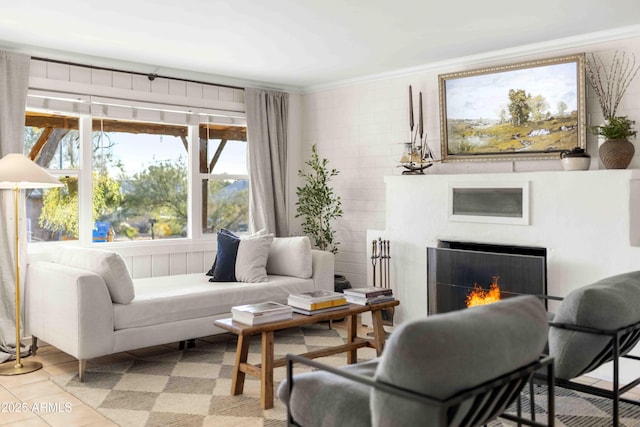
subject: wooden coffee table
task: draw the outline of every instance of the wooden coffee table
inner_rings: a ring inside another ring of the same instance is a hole
[[[385,341],[385,334],[382,321],[382,310],[399,305],[399,301],[395,300],[379,304],[363,306],[351,304],[342,309],[309,316],[294,313],[292,319],[253,326],[235,322],[230,318],[217,320],[213,323],[218,327],[236,334],[238,339],[234,370],[231,387],[231,395],[238,395],[243,393],[245,375],[248,374],[261,379],[261,406],[264,410],[273,407],[274,395],[273,368],[286,366],[286,358],[274,359],[274,331],[314,324],[319,322],[347,318],[347,344],[326,348],[303,354],[306,358],[316,358],[347,352],[347,363],[351,364],[357,362],[357,349],[365,347],[375,348],[378,356],[382,353]],[[372,312],[373,339],[357,337],[357,315],[366,312]],[[262,333],[261,363],[256,365],[247,364],[250,336]]]

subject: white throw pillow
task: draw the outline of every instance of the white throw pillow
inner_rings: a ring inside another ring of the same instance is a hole
[[[296,277],[306,279],[312,277],[312,260],[310,239],[306,236],[288,237],[274,238],[269,251],[269,255],[266,268],[268,274],[280,275]]]
[[[61,246],[56,249],[53,261],[57,263],[71,266],[77,268],[90,271],[101,276],[105,282],[113,302],[123,304],[128,304],[134,299],[135,295],[133,283],[129,272],[125,262],[121,255],[115,252],[102,250],[67,246]]]
[[[274,234],[257,234],[246,237],[240,239],[236,258],[235,269],[236,280],[240,282],[247,282],[251,283],[268,281],[266,269],[266,265],[270,247],[274,238]]]

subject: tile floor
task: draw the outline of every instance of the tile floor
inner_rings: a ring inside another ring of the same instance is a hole
[[[78,364],[77,360],[54,347],[43,343],[39,348],[37,356],[28,358],[43,363],[43,369],[27,374],[15,376],[0,376],[0,426],[25,427],[53,426],[70,427],[78,427],[85,426],[98,427],[117,426],[115,424],[90,407],[62,389],[51,381],[51,377],[66,373],[72,373],[77,372]],[[115,362],[133,356],[127,353],[120,353],[93,361],[100,364]],[[589,384],[596,384],[600,387],[611,387],[611,383],[583,376],[580,381]],[[640,400],[640,388],[636,388],[629,393],[630,397]],[[333,322],[336,328],[345,327],[344,322]],[[364,336],[367,330],[359,332]]]

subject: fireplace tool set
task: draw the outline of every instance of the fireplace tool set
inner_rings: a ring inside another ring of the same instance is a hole
[[[373,287],[390,288],[390,241],[379,238],[376,240],[372,240],[372,253],[371,258],[373,270]],[[383,325],[392,326],[393,324],[394,307],[383,310],[382,309]],[[379,262],[379,267],[378,272],[376,271],[378,266],[378,260]]]

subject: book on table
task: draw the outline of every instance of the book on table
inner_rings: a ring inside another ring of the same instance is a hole
[[[345,301],[345,304],[339,306],[335,306],[321,309],[311,310],[307,310],[302,308],[296,307],[292,307],[293,311],[300,314],[307,315],[311,315],[340,310],[345,308],[349,306],[348,305]]]
[[[365,287],[361,288],[356,288],[344,289],[344,295],[348,297],[350,296],[358,298],[369,298],[379,296],[386,296],[393,295],[393,292],[391,288],[371,287]]]
[[[314,303],[344,299],[344,294],[337,292],[322,289],[305,292],[290,294],[288,298],[306,302]]]
[[[390,295],[379,295],[371,297],[365,298],[367,297],[361,297],[347,296],[346,298],[348,303],[351,303],[359,305],[369,305],[381,303],[396,300],[392,294]]]
[[[325,290],[318,290],[296,294],[290,294],[287,301],[287,304],[293,307],[311,311],[329,308],[339,306],[343,306],[347,304],[346,298],[344,294]]]
[[[238,306],[231,307],[232,316],[232,320],[252,326],[267,323],[291,319],[293,312],[292,307],[271,301],[260,303]]]

